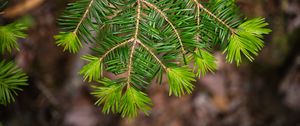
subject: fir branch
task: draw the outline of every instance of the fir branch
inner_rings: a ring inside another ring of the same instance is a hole
[[[194,69],[196,71],[196,75],[199,77],[203,77],[209,72],[213,72],[217,69],[216,58],[211,54],[207,51],[202,49],[198,49],[200,50],[195,51],[194,57],[193,55],[195,62],[194,60],[195,64]]]
[[[214,18],[219,22],[225,26],[230,30],[232,34],[235,34],[236,33],[235,29],[231,27],[224,21],[219,18],[209,10],[202,5],[201,3],[196,0],[193,0],[197,6],[197,8],[199,8],[203,10],[205,11],[203,12],[205,12]]]
[[[265,28],[263,28],[269,24],[265,22],[263,18],[254,18],[256,19],[249,20],[245,22],[238,27],[237,33],[231,36],[229,46],[223,51],[228,53],[226,57],[227,61],[231,63],[236,60],[236,64],[239,65],[242,61],[242,54],[245,55],[248,60],[253,61],[254,59],[253,55],[258,55],[258,53],[262,48],[264,44],[263,43],[262,38],[264,34],[268,34],[272,31],[269,29]]]
[[[17,91],[22,91],[22,88],[20,88],[29,84],[26,83],[28,78],[23,71],[12,62],[0,61],[0,100],[0,104],[6,105],[11,103],[15,101],[15,96],[19,95],[18,94]]]
[[[103,69],[103,64],[101,60],[98,59],[100,58],[90,55],[85,55],[87,56],[83,56],[82,59],[88,61],[89,63],[85,65],[79,73],[84,76],[84,81],[88,80],[88,82],[94,81],[98,81],[102,77]]]
[[[27,30],[31,23],[31,22],[28,18],[24,18],[24,19],[19,20],[10,24],[4,26],[0,26],[0,53],[11,52],[12,52],[13,48],[14,49],[20,50],[19,49],[18,39],[27,37],[27,33],[26,35],[24,31]]]
[[[139,29],[141,17],[141,6],[142,6],[140,2],[140,0],[137,0],[137,9],[136,24],[134,37],[135,41],[137,41]]]
[[[132,39],[130,39],[116,45],[107,51],[101,56],[99,60],[101,61],[110,53],[118,48],[127,44],[134,41],[133,37]]]
[[[128,73],[127,82],[127,89],[130,88],[131,76],[132,70],[133,58],[135,51],[135,50],[137,43],[138,39],[137,41],[138,35],[140,22],[141,12],[141,5],[140,0],[137,0],[137,7],[136,11],[137,11],[136,19],[136,23],[134,36],[133,40],[134,38],[134,42],[131,48],[131,50],[129,56],[128,72],[126,73]]]
[[[200,23],[200,12],[201,6],[198,5],[200,4],[197,4],[196,9],[197,9],[196,16],[198,29],[199,31]],[[198,43],[200,40],[200,33],[198,32],[196,36],[196,39]],[[198,1],[196,0],[193,1],[196,3],[198,3]]]
[[[189,70],[189,68],[185,66],[181,67],[171,68],[169,68],[167,72],[167,76],[169,84],[169,95],[175,94],[173,95],[177,96],[181,96],[185,94],[186,93],[190,94],[192,91],[194,87],[195,86],[191,83],[195,82],[195,74]]]
[[[258,54],[263,45],[263,34],[270,33],[269,29],[264,28],[268,24],[262,19],[256,19],[247,21],[241,20],[236,7],[233,2],[216,0],[211,0],[205,8],[198,0],[177,1],[143,0],[131,0],[127,1],[119,0],[105,0],[101,1],[93,0],[80,0],[67,9],[78,14],[70,16],[64,14],[66,21],[62,23],[65,29],[73,34],[74,30],[78,31],[78,39],[83,40],[87,42],[95,40],[97,46],[92,48],[98,56],[87,55],[82,58],[89,62],[80,72],[84,77],[85,80],[98,82],[103,85],[93,87],[96,90],[92,93],[98,98],[97,105],[103,104],[103,112],[108,113],[119,113],[124,117],[133,117],[137,115],[139,110],[147,114],[150,110],[151,100],[141,90],[147,88],[155,77],[161,83],[164,71],[166,73],[169,86],[169,95],[181,96],[185,94],[190,94],[193,89],[196,75],[200,77],[217,69],[215,56],[210,53],[210,48],[219,47],[227,54],[226,58],[229,63],[235,61],[239,64],[244,54],[250,61],[254,60],[253,56]],[[117,79],[111,80],[101,75],[104,70],[112,73],[116,75]],[[185,55],[189,56],[190,63],[194,66],[193,70],[185,65],[181,64],[182,56],[186,65],[187,63]],[[94,31],[99,31],[97,39],[93,36]],[[72,46],[77,41],[73,41],[70,45]],[[97,28],[101,26],[101,31]],[[76,46],[69,49],[73,48],[77,50]]]
[[[156,61],[162,66],[165,71],[167,71],[168,68],[164,65],[160,59],[155,55],[153,51],[151,51],[151,49],[142,43],[143,42],[137,41],[140,45],[148,51],[153,57],[153,59],[154,57]]]
[[[98,86],[93,86],[91,87],[95,90],[90,94],[96,95],[95,96],[100,99],[98,99],[95,104],[98,105],[104,104],[102,111],[107,114],[111,112],[113,113],[120,112],[121,105],[122,91],[122,87],[124,87],[120,84],[107,78],[105,78],[99,82],[105,85],[100,87]]]
[[[155,5],[144,0],[141,0],[141,1],[150,7],[162,16],[165,20],[171,27],[176,35],[178,39],[180,46],[184,61],[185,65],[186,64],[186,60],[185,55],[186,51],[185,51],[183,43],[179,33],[176,28],[166,15],[165,13],[156,6]]]
[[[103,8],[110,7],[105,3],[108,1],[104,0],[79,0],[75,2],[70,4],[69,4],[67,8],[64,12],[62,16],[58,20],[59,25],[61,25],[63,31],[58,34],[55,38],[60,47],[61,46],[64,47],[64,51],[69,49],[69,52],[74,53],[78,52],[81,47],[82,49],[81,43],[84,42],[91,43],[95,42],[95,39],[94,34],[98,32],[100,23],[103,23],[104,20],[106,20],[106,16],[110,15],[111,11]],[[68,38],[65,36],[71,35],[69,34],[74,34],[78,39],[75,41],[69,40],[63,38]],[[72,46],[68,46],[70,45],[74,45]]]
[[[122,100],[121,108],[122,110],[121,115],[122,113],[122,117],[136,117],[138,113],[138,110],[140,110],[146,114],[148,114],[149,110],[151,110],[151,106],[150,108],[151,103],[151,99],[144,93],[138,90],[133,87],[129,87],[131,88],[128,88],[123,96],[121,102]]]
[[[22,87],[27,85],[28,76],[14,63],[12,61],[8,62],[4,60],[1,60],[0,63],[0,104],[5,105],[9,104],[15,101],[15,97],[18,95],[18,91],[23,91]],[[31,25],[31,21],[29,17],[23,17],[23,18],[19,20],[4,26],[0,26],[0,54],[8,52],[10,53],[14,49],[20,50],[19,49],[18,39],[26,37],[25,30],[27,30],[30,25]],[[6,1],[0,1],[0,10],[4,9],[4,8],[8,1],[4,0]],[[6,12],[2,11],[0,15],[4,14]]]
[[[85,60],[90,62],[81,69],[80,74],[83,75],[84,79],[84,80],[88,80],[90,82],[94,80],[94,81],[98,81],[102,77],[103,65],[102,63],[104,58],[110,53],[117,49],[118,48],[127,44],[133,41],[133,39],[132,39],[125,41],[116,45],[107,51],[100,57],[99,58],[92,56],[87,56],[81,57]]]
[[[57,46],[62,46],[64,51],[68,50],[72,53],[76,53],[77,52],[83,47],[82,44],[79,39],[75,32],[60,32],[60,34],[53,37],[57,40],[56,42]]]
[[[91,0],[83,15],[76,27],[74,31],[72,32],[75,34],[77,34],[79,28],[82,24],[83,22],[87,17],[92,5],[93,4],[95,0]]]
[[[128,72],[127,79],[127,89],[130,88],[131,84],[130,86],[131,80],[132,67],[133,61],[133,57],[135,50],[137,41],[136,43],[136,40],[135,40],[131,48],[131,50],[129,56],[128,70],[127,74]]]

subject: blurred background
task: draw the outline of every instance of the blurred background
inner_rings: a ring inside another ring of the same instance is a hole
[[[13,22],[21,16],[29,14],[33,17],[33,25],[28,32],[28,39],[20,40],[21,48],[20,52],[16,52],[12,55],[20,66],[27,72],[30,77],[29,84],[17,98],[15,103],[7,106],[0,106],[0,126],[300,126],[300,5],[300,0],[237,0],[242,11],[248,18],[260,16],[266,17],[273,31],[270,35],[266,36],[265,42],[266,46],[257,58],[254,63],[249,63],[245,62],[239,67],[225,63],[224,58],[221,52],[214,53],[218,58],[218,71],[205,77],[200,78],[192,95],[184,96],[180,98],[168,96],[168,91],[165,84],[161,86],[154,84],[149,88],[148,92],[154,103],[150,116],[146,116],[141,114],[136,118],[132,119],[122,118],[118,115],[104,115],[101,111],[101,107],[94,106],[95,99],[89,94],[90,90],[88,85],[82,81],[82,77],[78,76],[78,71],[84,63],[79,56],[90,52],[88,48],[83,49],[81,53],[77,55],[73,55],[68,53],[64,53],[61,48],[56,46],[53,37],[58,31],[56,20],[60,13],[71,0],[10,0],[9,6],[11,13],[1,18],[1,22]]]

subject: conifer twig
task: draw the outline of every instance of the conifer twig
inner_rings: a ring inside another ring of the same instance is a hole
[[[102,59],[104,58],[111,52],[120,47],[124,45],[133,41],[133,39],[130,39],[126,41],[116,45],[117,46],[112,47],[111,49],[107,51],[100,57],[100,61],[104,60]]]
[[[176,28],[166,15],[165,13],[156,6],[154,4],[147,2],[149,1],[141,0],[142,2],[146,4],[151,8],[161,15],[168,24],[170,25],[177,37],[181,48],[181,50],[185,64],[186,64],[185,52],[186,52],[184,48],[184,46],[181,38],[179,33]]]
[[[197,14],[196,16],[197,20],[197,24],[199,30],[200,24],[200,8],[202,8],[198,5],[196,6],[197,10]],[[200,40],[200,35],[197,31],[196,39],[198,43]],[[196,2],[197,4],[197,0],[193,0]]]
[[[236,30],[228,25],[227,23],[219,18],[214,14],[206,8],[199,2],[197,0],[193,0],[194,2],[197,6],[197,8],[203,9],[204,13],[205,12],[214,18],[219,22],[230,30],[232,34],[236,34]]]
[[[137,8],[136,12],[137,10],[136,23],[134,36],[133,40],[134,38],[134,42],[131,48],[130,54],[129,57],[128,71],[127,84],[127,88],[131,87],[130,86],[131,76],[132,70],[133,58],[137,42],[137,40],[139,29],[140,22],[141,12],[141,5],[140,0],[137,0]]]
[[[140,41],[137,41],[138,43],[139,44],[149,52],[156,60],[163,68],[166,72],[168,69],[162,62],[154,53],[155,52],[151,51],[151,49],[145,45]]]
[[[88,15],[89,12],[91,7],[95,0],[91,0],[87,8],[86,9],[86,10],[83,15],[76,27],[74,31],[73,32],[75,35],[77,33],[79,28]]]
[[[134,39],[137,40],[139,29],[141,14],[141,5],[140,0],[137,0],[137,10],[136,23],[135,30]]]
[[[127,87],[128,89],[131,85],[130,86],[131,78],[132,68],[133,62],[133,58],[135,51],[137,41],[135,40],[131,48],[130,54],[129,57],[128,69],[127,73],[128,71],[127,82]]]

